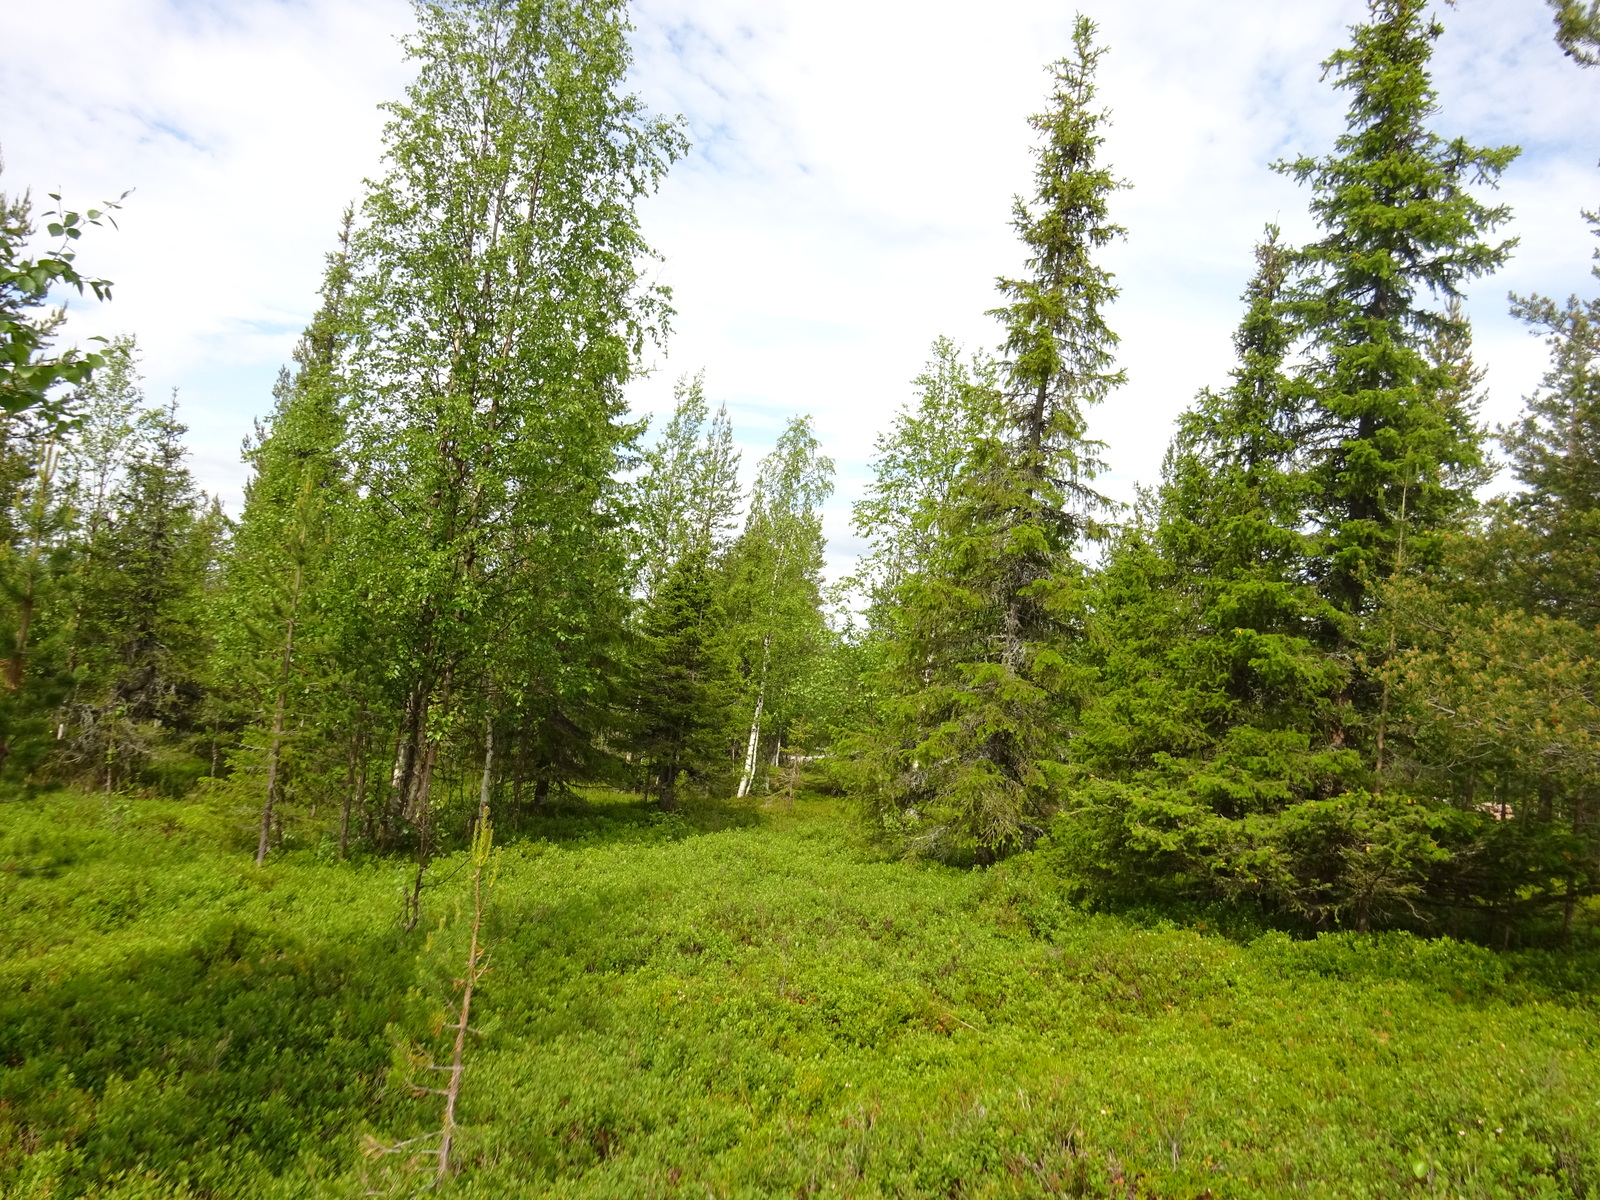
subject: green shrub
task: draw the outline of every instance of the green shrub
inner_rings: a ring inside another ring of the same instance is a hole
[[[488,1197],[847,1196],[1578,1197],[1600,1187],[1600,1086],[1592,951],[1504,953],[1405,934],[1227,938],[1198,915],[1190,923],[1083,912],[1043,856],[1027,854],[985,873],[877,860],[860,850],[838,804],[810,797],[794,809],[705,805],[663,819],[625,796],[570,798],[507,841],[489,927],[492,971],[478,985],[451,1194]],[[0,807],[0,1190],[15,1196],[350,1196],[420,1183],[402,1156],[362,1159],[363,1136],[391,1143],[438,1128],[438,1102],[405,1086],[431,1053],[459,963],[464,878],[460,856],[440,860],[417,934],[397,930],[404,862],[322,863],[307,851],[258,871],[220,843],[205,806],[140,800],[118,820],[99,798],[56,796]]]

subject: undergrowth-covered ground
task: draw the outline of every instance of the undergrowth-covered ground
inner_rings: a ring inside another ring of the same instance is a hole
[[[802,800],[793,813],[753,805],[665,817],[620,796],[594,795],[506,837],[488,927],[493,963],[475,1002],[451,1195],[491,1197],[1042,1196],[1159,1197],[1571,1197],[1600,1195],[1600,956],[1592,950],[1511,952],[1399,935],[1229,938],[1210,930],[1078,912],[1063,900],[1042,853],[981,873],[884,861],[855,842],[847,816],[828,800]],[[466,856],[441,861],[416,934],[397,928],[407,868],[396,859],[337,864],[304,850],[257,871],[204,805],[58,796],[0,804],[0,1194],[20,1198],[409,1194],[424,1184],[430,1163],[361,1152],[436,1129],[440,1102],[405,1087],[446,1044],[434,1033],[465,955]]]

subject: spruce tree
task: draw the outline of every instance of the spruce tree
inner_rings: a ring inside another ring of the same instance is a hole
[[[1446,535],[1471,512],[1473,488],[1484,479],[1468,327],[1454,301],[1462,284],[1499,266],[1511,245],[1487,240],[1507,210],[1483,206],[1467,189],[1492,182],[1516,152],[1445,141],[1426,127],[1437,106],[1425,66],[1440,30],[1417,0],[1371,0],[1371,19],[1325,65],[1351,97],[1348,126],[1331,155],[1278,164],[1311,187],[1321,239],[1289,252],[1268,238],[1237,342],[1241,363],[1228,393],[1202,396],[1170,453],[1154,531],[1131,531],[1109,563],[1095,600],[1105,692],[1078,745],[1080,806],[1099,816],[1066,831],[1107,883],[1137,875],[1201,893],[1246,894],[1315,924],[1408,918],[1448,863],[1460,822],[1450,808],[1421,801],[1384,761],[1392,695],[1380,664],[1397,654],[1397,625],[1378,603],[1387,588],[1438,563]]]
[[[1515,475],[1525,490],[1505,498],[1502,517],[1526,534],[1514,561],[1506,563],[1516,583],[1516,600],[1530,612],[1541,612],[1600,628],[1600,600],[1594,583],[1600,578],[1600,299],[1584,300],[1574,294],[1563,303],[1534,295],[1514,299],[1513,312],[1546,336],[1552,359],[1539,391],[1526,402],[1526,415],[1501,435]],[[1600,214],[1584,214],[1600,237]]]
[[[1556,39],[1564,53],[1582,66],[1600,66],[1600,0],[1546,0],[1555,13]]]
[[[1285,366],[1294,338],[1283,307],[1291,255],[1270,226],[1244,297],[1246,310],[1234,339],[1238,362],[1230,388],[1205,391],[1179,421],[1159,493],[1143,503],[1139,521],[1119,532],[1095,581],[1089,655],[1099,679],[1098,696],[1086,712],[1072,759],[1082,777],[1073,789],[1072,815],[1057,826],[1081,873],[1109,890],[1194,889],[1203,893],[1263,893],[1303,908],[1318,902],[1301,892],[1287,862],[1271,848],[1272,821],[1287,808],[1361,783],[1360,758],[1328,745],[1327,719],[1349,673],[1322,645],[1321,631],[1338,615],[1306,580],[1311,548],[1301,526],[1309,482],[1299,463],[1303,397]]]
[[[321,307],[295,350],[296,372],[282,371],[274,391],[275,410],[245,452],[252,471],[226,571],[227,613],[220,657],[229,680],[251,708],[237,767],[258,778],[260,800],[256,863],[264,863],[276,829],[282,828],[281,804],[291,775],[291,757],[304,775],[312,773],[316,743],[338,738],[335,730],[355,724],[337,703],[345,689],[335,660],[329,591],[335,586],[333,544],[351,499],[344,459],[346,430],[337,372],[340,353],[347,336],[348,240],[352,217],[347,211],[339,252],[329,256]],[[345,757],[342,747],[323,746],[323,756]]]
[[[1482,464],[1481,435],[1469,410],[1443,402],[1455,389],[1449,367],[1429,360],[1428,343],[1463,318],[1427,304],[1429,297],[1457,298],[1464,283],[1493,271],[1507,259],[1514,242],[1488,240],[1510,209],[1486,206],[1469,190],[1475,185],[1492,185],[1518,152],[1514,147],[1482,148],[1440,137],[1427,126],[1439,106],[1426,66],[1443,27],[1425,16],[1425,0],[1369,0],[1370,23],[1354,27],[1352,45],[1331,55],[1324,67],[1350,96],[1347,124],[1331,155],[1280,162],[1278,169],[1312,188],[1311,210],[1323,237],[1297,250],[1290,308],[1309,360],[1300,377],[1313,402],[1301,435],[1309,457],[1313,502],[1306,513],[1319,532],[1318,567],[1325,592],[1344,614],[1366,616],[1373,584],[1391,574],[1402,541],[1413,566],[1424,566],[1436,551],[1439,531],[1469,507]]]
[[[1552,360],[1538,391],[1526,400],[1526,415],[1500,434],[1520,488],[1490,504],[1484,520],[1451,541],[1444,564],[1425,579],[1391,587],[1390,606],[1405,641],[1385,673],[1409,724],[1417,766],[1438,791],[1452,791],[1477,822],[1460,862],[1443,882],[1455,913],[1492,913],[1507,937],[1516,914],[1535,914],[1541,904],[1560,904],[1569,930],[1579,899],[1600,890],[1600,612],[1593,585],[1600,572],[1600,335],[1600,301],[1570,297],[1563,303],[1531,295],[1515,299],[1514,311],[1546,338]]]
[[[685,773],[705,785],[727,774],[726,738],[735,690],[735,677],[725,628],[726,616],[720,597],[725,585],[703,549],[691,549],[678,558],[662,581],[645,614],[642,627],[643,647],[640,661],[637,744],[650,774],[649,787],[667,809],[673,807]]]
[[[1122,186],[1099,160],[1107,115],[1095,107],[1095,69],[1104,51],[1094,45],[1094,23],[1080,16],[1074,30],[1074,53],[1052,65],[1050,107],[1030,121],[1039,136],[1033,201],[1016,200],[1013,223],[1028,251],[1029,276],[997,281],[1008,304],[994,312],[1006,330],[997,380],[1000,417],[996,432],[973,443],[936,562],[903,593],[887,679],[886,720],[868,787],[880,820],[922,853],[989,858],[1032,842],[1061,793],[1065,747],[1078,678],[1064,652],[1079,634],[1083,569],[1073,558],[1102,502],[1090,485],[1097,467],[1096,446],[1086,438],[1085,411],[1123,381],[1113,362],[1116,339],[1103,314],[1117,293],[1110,273],[1096,261],[1096,253],[1124,232],[1108,220],[1110,194]]]
[[[122,481],[111,497],[109,519],[83,547],[86,562],[80,587],[77,674],[72,707],[71,757],[109,791],[146,777],[168,788],[187,784],[184,774],[198,769],[187,744],[200,734],[198,715],[212,649],[216,567],[228,532],[222,514],[194,487],[174,398],[166,407],[146,410]]]

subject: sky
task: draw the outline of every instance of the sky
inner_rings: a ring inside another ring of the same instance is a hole
[[[1029,115],[1044,101],[1047,62],[1068,52],[1075,8],[1039,0],[635,0],[635,88],[656,112],[683,114],[694,147],[640,212],[677,310],[672,335],[628,393],[642,414],[670,408],[673,379],[703,369],[710,399],[727,402],[749,469],[793,413],[811,413],[839,477],[826,520],[834,572],[858,551],[848,509],[869,478],[873,441],[906,401],[936,335],[992,349],[995,276],[1020,268],[1010,198],[1031,184]],[[111,304],[73,301],[65,339],[135,332],[152,402],[177,389],[198,479],[236,512],[244,477],[239,443],[270,406],[270,384],[308,318],[341,210],[380,169],[382,102],[400,97],[410,75],[397,40],[412,24],[409,4],[395,0],[5,0],[8,47],[0,66],[0,191],[58,192],[79,209],[131,189],[112,229],[92,231],[80,244],[80,265],[117,283]],[[1280,157],[1328,151],[1343,125],[1343,98],[1322,79],[1321,63],[1365,12],[1365,0],[1081,0],[1109,49],[1100,73],[1101,99],[1112,114],[1103,156],[1130,186],[1113,203],[1127,237],[1104,254],[1122,292],[1110,315],[1129,382],[1091,414],[1091,433],[1107,443],[1104,490],[1123,500],[1156,478],[1174,418],[1203,386],[1225,383],[1253,245],[1270,220],[1292,240],[1312,237],[1304,190],[1269,168]],[[1507,292],[1593,293],[1589,237],[1578,210],[1600,207],[1600,70],[1581,70],[1558,52],[1542,0],[1457,0],[1434,58],[1441,134],[1524,148],[1499,188],[1520,243],[1509,266],[1468,291],[1490,422],[1510,420],[1543,371],[1544,348],[1507,314]]]

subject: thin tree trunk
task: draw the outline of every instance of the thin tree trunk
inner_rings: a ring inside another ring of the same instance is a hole
[[[420,922],[422,893],[425,873],[429,860],[430,813],[431,809],[431,780],[439,744],[431,738],[427,743],[417,781],[416,791],[419,797],[416,821],[418,832],[417,865],[413,887],[407,902],[407,918],[404,928],[409,932]]]
[[[494,750],[493,716],[485,716],[485,749],[483,770],[480,791],[480,807],[479,816],[480,822],[488,818],[493,776]]]
[[[267,856],[277,798],[287,690],[292,664],[298,602],[303,581],[303,565],[296,562],[294,580],[283,648],[281,653],[278,685],[274,705],[273,723],[268,752],[266,795],[263,806],[255,863],[259,867],[263,865]]]
[[[1374,794],[1382,794],[1385,758],[1386,730],[1391,698],[1391,684],[1386,674],[1382,689],[1379,719],[1376,731],[1375,745]],[[1398,579],[1404,566],[1404,552],[1409,484],[1408,480],[1403,483],[1399,517],[1396,558],[1390,580]],[[1386,669],[1394,660],[1397,644],[1396,615],[1390,609],[1387,654],[1385,663]]]
[[[755,771],[761,722],[770,661],[771,630],[768,630],[763,643],[763,660],[756,704],[746,750],[745,762],[737,794],[740,799],[748,795]]]
[[[473,877],[474,913],[468,958],[462,983],[462,995],[455,1032],[439,1146],[435,1187],[442,1183],[449,1171],[449,1161],[456,1124],[456,1113],[464,1071],[464,1053],[467,1035],[470,1031],[470,1011],[476,982],[484,972],[480,947],[480,933],[484,904],[482,890],[483,869],[489,860],[492,832],[488,824],[483,824],[474,840],[474,873]]]
[[[341,816],[338,855],[341,861],[346,858],[348,846],[351,814],[356,798],[365,794],[366,771],[364,750],[365,728],[365,704],[351,735],[348,745],[347,780]]]
[[[29,633],[35,610],[38,567],[44,540],[44,526],[49,487],[55,475],[58,455],[53,437],[47,446],[39,469],[31,513],[31,540],[23,593],[19,598],[17,623],[12,653],[8,662],[5,677],[7,691],[20,690],[24,679]]]

